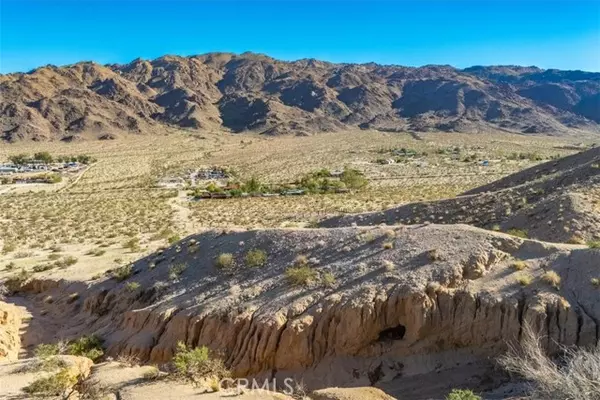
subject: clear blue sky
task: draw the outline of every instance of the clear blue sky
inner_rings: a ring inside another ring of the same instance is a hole
[[[576,69],[600,71],[600,0],[576,1],[511,0],[419,1],[240,1],[82,0],[60,1],[0,0],[1,29],[0,46],[0,73],[26,71],[46,63],[61,65],[90,59],[100,63],[126,63],[137,57],[155,58],[165,54],[191,55],[214,51],[237,52],[252,51],[287,60],[311,57],[335,62],[370,62],[416,66],[428,64],[448,64],[458,67],[497,64],[535,65],[545,68]]]

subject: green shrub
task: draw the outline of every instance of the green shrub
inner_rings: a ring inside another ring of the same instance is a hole
[[[169,236],[167,239],[167,241],[170,245],[177,242],[181,240],[180,236],[177,234],[176,234]]]
[[[368,181],[360,171],[353,169],[345,168],[341,176],[340,177],[340,181],[344,183],[347,188],[352,189],[360,189],[364,187],[368,184]]]
[[[102,347],[102,340],[96,336],[92,335],[93,336],[84,336],[77,339],[69,343],[67,347],[67,353],[71,355],[86,357],[90,359],[95,362],[104,355],[104,351]]]
[[[288,267],[285,273],[286,278],[291,285],[296,286],[304,286],[316,281],[317,277],[317,271],[313,270],[310,266],[307,265]]]
[[[64,368],[57,373],[46,377],[39,378],[30,384],[22,389],[26,393],[38,397],[51,397],[62,396],[77,383],[77,376],[73,375],[71,371],[67,368]]]
[[[187,264],[183,263],[179,263],[177,264],[171,265],[169,268],[169,279],[174,280],[178,278],[187,268]]]
[[[46,359],[59,354],[59,346],[56,344],[40,344],[35,348],[34,353],[35,356],[41,359]]]
[[[217,267],[223,269],[228,269],[234,266],[234,258],[232,254],[230,253],[222,253],[216,258],[216,262],[215,262]]]
[[[193,349],[189,349],[183,342],[178,342],[176,352],[172,360],[173,366],[176,372],[176,377],[193,383],[198,384],[202,378],[215,377],[221,378],[230,376],[229,372],[220,358],[212,358],[209,349],[205,346],[197,347]]]
[[[266,252],[260,249],[255,249],[248,251],[245,257],[245,262],[248,267],[260,267],[264,265],[267,259],[267,255]]]
[[[519,237],[522,238],[528,238],[528,233],[527,231],[522,229],[512,228],[507,231],[507,233],[513,236]]]
[[[113,278],[119,282],[123,281],[127,279],[133,274],[132,265],[129,264],[124,266],[117,268],[113,271]]]
[[[128,282],[126,285],[127,290],[131,292],[133,292],[139,289],[141,285],[137,282]]]
[[[600,240],[592,240],[587,242],[588,247],[592,249],[600,249]]]
[[[462,389],[454,389],[446,396],[446,400],[481,400],[481,397],[475,394],[470,390]]]

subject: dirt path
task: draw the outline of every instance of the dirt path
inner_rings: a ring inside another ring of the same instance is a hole
[[[179,191],[177,197],[169,199],[168,203],[174,211],[173,220],[176,229],[184,236],[186,236],[190,234],[199,232],[201,229],[201,225],[192,218],[192,212],[186,205],[187,201],[187,196],[185,191]]]

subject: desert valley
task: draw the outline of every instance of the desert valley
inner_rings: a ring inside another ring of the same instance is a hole
[[[257,54],[212,53],[193,57],[172,56],[107,65],[85,62],[0,76],[0,398],[113,399],[406,399],[600,399],[600,73],[507,66],[456,68],[448,66],[405,67],[370,64],[336,64],[310,59],[288,62]]]

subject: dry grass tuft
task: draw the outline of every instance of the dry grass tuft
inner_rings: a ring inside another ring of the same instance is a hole
[[[499,358],[498,362],[507,371],[521,376],[531,382],[531,399],[558,400],[597,400],[600,396],[600,348],[588,350],[581,348],[563,349],[562,361],[558,362],[550,358],[543,349],[540,338],[536,336],[530,327],[525,324],[520,347],[511,347],[507,354]]]

